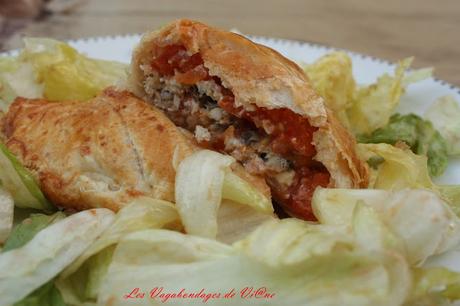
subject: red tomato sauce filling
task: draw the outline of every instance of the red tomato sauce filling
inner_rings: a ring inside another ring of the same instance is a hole
[[[312,159],[317,152],[312,143],[313,134],[317,129],[309,124],[308,120],[288,109],[270,109],[259,107],[254,111],[246,111],[241,107],[234,107],[234,97],[231,91],[223,87],[219,78],[209,75],[208,69],[204,67],[202,57],[197,53],[192,55],[188,54],[183,46],[177,45],[170,45],[156,50],[151,63],[152,69],[158,72],[161,76],[174,78],[178,83],[186,85],[193,85],[202,80],[213,80],[222,88],[223,98],[215,102],[225,111],[243,120],[247,120],[270,137],[270,147],[272,151],[289,160],[295,172],[292,182],[288,187],[283,187],[271,177],[265,177],[271,188],[274,199],[290,214],[303,219],[310,220],[315,220],[311,206],[311,200],[314,190],[319,186],[325,187],[329,184],[330,176],[325,167]],[[213,142],[212,148],[223,151],[223,146],[217,142]]]

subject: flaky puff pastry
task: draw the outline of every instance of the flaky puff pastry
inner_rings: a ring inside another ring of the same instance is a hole
[[[137,197],[145,196],[174,202],[175,165],[187,156],[199,149],[192,138],[184,131],[176,127],[163,113],[126,91],[118,91],[109,87],[101,94],[88,102],[51,102],[41,99],[17,98],[1,121],[1,128],[6,145],[36,177],[42,190],[47,198],[57,205],[69,209],[81,210],[90,208],[103,207],[116,211]],[[235,164],[233,171],[270,198],[269,188],[261,178],[248,175],[239,164]]]
[[[183,45],[189,54],[199,53],[211,76],[217,76],[221,81],[223,86],[231,91],[235,98],[235,106],[242,106],[248,110],[253,109],[254,105],[270,109],[287,108],[300,115],[308,118],[310,124],[318,129],[313,136],[313,142],[317,153],[314,159],[322,163],[327,169],[331,176],[330,187],[351,188],[367,187],[368,181],[368,169],[366,163],[359,159],[355,151],[356,142],[354,138],[340,123],[331,111],[327,108],[323,99],[315,92],[308,78],[299,66],[275,51],[265,46],[255,43],[240,35],[211,27],[199,22],[183,19],[172,23],[156,31],[144,35],[140,43],[134,51],[131,64],[130,86],[137,95],[147,99],[149,98],[144,89],[145,76],[142,67],[149,65],[157,49],[170,45]]]

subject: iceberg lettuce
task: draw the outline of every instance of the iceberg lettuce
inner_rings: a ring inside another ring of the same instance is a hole
[[[9,235],[12,228],[13,224],[14,204],[11,196],[8,192],[1,188],[0,184],[0,245],[2,245],[7,239]]]
[[[437,268],[419,268],[414,270],[414,288],[410,299],[405,306],[430,305],[452,305],[451,302],[460,300],[460,273],[451,271],[445,268],[439,267]]]
[[[95,96],[107,86],[114,85],[120,80],[126,77],[127,65],[120,63],[111,61],[91,59],[79,53],[73,48],[65,43],[50,39],[42,38],[25,38],[24,41],[25,46],[18,58],[20,62],[30,63],[33,67],[37,82],[43,86],[43,94],[44,98],[52,100],[76,100],[85,101]]]
[[[452,209],[459,217],[460,215],[460,185],[439,185],[435,187],[443,197],[449,202]]]
[[[63,295],[65,302],[71,305],[79,305],[85,302],[90,302],[96,299],[100,284],[104,277],[111,259],[114,248],[121,238],[130,233],[141,230],[166,227],[171,228],[180,228],[180,224],[178,224],[179,216],[174,206],[171,203],[144,197],[135,200],[128,205],[122,208],[117,214],[113,222],[103,234],[97,239],[70,265],[61,273],[57,281],[57,285]]]
[[[352,73],[352,65],[351,58],[344,52],[334,52],[324,56],[315,62],[304,67],[305,72],[310,79],[313,86],[321,96],[325,99],[325,103],[336,113],[342,124],[356,134],[370,133],[375,130],[385,126],[399,103],[402,95],[409,84],[423,80],[431,76],[432,71],[430,68],[413,71],[409,74],[405,74],[412,62],[413,58],[408,58],[403,60],[398,63],[395,69],[394,75],[385,74],[379,77],[375,83],[365,86],[357,86]]]
[[[389,123],[385,126],[375,130],[369,134],[358,135],[357,140],[362,143],[386,143],[394,145],[400,142],[407,144],[414,153],[427,156],[428,168],[431,176],[438,176],[442,174],[447,167],[448,159],[447,145],[446,141],[437,130],[434,129],[432,124],[428,121],[424,120],[418,116],[413,114],[403,115],[395,114],[390,117]]]
[[[14,249],[21,247],[31,240],[38,232],[54,223],[60,221],[67,216],[61,212],[57,212],[53,215],[37,214],[32,214],[14,227],[6,242],[2,251],[6,251]]]
[[[295,220],[285,220],[266,223],[247,238],[232,247],[213,240],[164,230],[149,230],[137,232],[124,237],[116,249],[105,280],[101,287],[98,300],[99,305],[125,305],[131,302],[137,305],[158,305],[166,301],[174,305],[202,305],[204,301],[211,305],[275,305],[279,306],[306,305],[399,305],[403,302],[411,287],[411,279],[409,269],[403,258],[395,254],[385,253],[372,255],[357,249],[353,242],[336,231]],[[126,297],[132,292],[134,287],[145,294],[145,298],[129,301]],[[177,294],[182,290],[186,293],[195,293],[196,298],[178,298]],[[259,288],[266,291],[258,298],[250,298],[251,288],[253,292]],[[225,298],[225,294],[233,294],[233,298]],[[203,288],[205,292],[198,294]],[[260,242],[261,237],[265,243]],[[163,293],[159,293],[160,287]]]
[[[223,199],[217,214],[217,221],[218,229],[216,239],[221,242],[229,244],[242,239],[259,227],[262,224],[271,220],[277,219],[276,215],[270,213],[270,214],[256,210],[250,206]]]
[[[376,129],[383,127],[387,124],[391,116],[400,102],[400,98],[409,83],[418,81],[431,76],[431,69],[423,69],[412,72],[411,75],[405,76],[406,71],[410,66],[412,62],[413,58],[408,58],[399,62],[395,70],[394,77],[387,74],[380,76],[376,83],[361,88],[356,91],[354,95],[351,107],[347,109],[348,120],[354,124],[350,127],[355,134],[370,133]]]
[[[426,156],[414,154],[409,148],[405,149],[399,148],[388,144],[381,143],[377,144],[357,144],[357,152],[363,160],[369,160],[377,157],[382,159],[378,164],[375,169],[371,169],[371,178],[369,188],[393,190],[397,189],[412,188],[433,188],[434,184],[432,182],[427,169],[427,160]]]
[[[436,185],[431,180],[427,166],[427,157],[415,154],[408,149],[399,148],[388,144],[381,143],[379,144],[358,144],[357,151],[360,156],[363,160],[367,160],[369,164],[374,165],[370,169],[370,181],[369,188],[392,190],[398,190],[407,188],[418,189],[422,188],[429,189],[442,197],[450,206],[455,213],[460,217],[460,185]]]
[[[106,209],[93,209],[78,213],[54,223],[40,231],[29,241],[21,247],[5,251],[0,254],[0,294],[3,305],[10,305],[23,299],[36,289],[51,280],[67,266],[71,263],[109,226],[113,219],[113,212]]]
[[[201,150],[184,159],[178,166],[175,184],[175,190],[176,206],[187,233],[215,239],[218,234],[218,212],[221,205],[222,198],[251,207],[255,215],[259,212],[269,215],[273,214],[273,208],[270,200],[264,196],[248,183],[233,173],[230,167],[234,160],[232,157],[208,150]]]
[[[312,206],[318,219],[322,224],[331,225],[343,225],[349,228],[354,226],[353,222],[356,218],[355,214],[357,208],[363,205],[373,209],[378,215],[383,224],[374,228],[380,228],[385,226],[389,229],[383,232],[391,232],[401,239],[400,243],[404,246],[404,255],[412,265],[418,265],[422,263],[430,256],[442,253],[460,244],[460,220],[449,207],[436,193],[422,189],[407,189],[396,191],[374,190],[326,189],[322,188],[316,191],[312,200]],[[367,223],[374,218],[370,213],[362,220]],[[398,245],[396,239],[388,236],[392,243],[386,245]],[[372,245],[378,239],[368,239],[366,243]],[[362,233],[368,234],[364,225]],[[388,246],[380,249],[390,249]]]
[[[32,214],[29,218],[25,219],[20,223],[15,226],[8,239],[2,251],[6,251],[22,247],[24,245],[31,240],[39,232],[48,226],[61,220],[66,217],[64,213],[58,212],[52,215],[38,214]],[[55,286],[53,279],[35,290],[22,300],[14,304],[14,306],[39,306],[43,305],[56,306],[66,306],[63,301],[61,294]]]
[[[11,153],[5,145],[0,142],[0,181],[4,189],[6,189],[12,196],[16,206],[26,208],[31,208],[49,211],[54,210],[54,206],[51,205],[44,196],[32,175],[25,167],[23,167],[16,157]]]
[[[356,90],[356,83],[353,77],[352,70],[352,61],[348,54],[340,51],[327,54],[312,64],[305,67],[305,72],[312,82],[315,89],[325,100],[326,105],[332,110],[346,127],[350,127],[346,113],[346,109],[350,107],[352,103],[353,96]]]
[[[426,119],[430,120],[437,129],[447,141],[448,149],[448,153],[451,155],[456,155],[460,154],[460,107],[459,102],[450,96],[443,96],[433,103],[425,113]]]
[[[43,305],[50,306],[68,306],[64,301],[58,289],[55,287],[54,282],[50,281],[36,290],[28,296],[20,301],[15,303],[14,306],[45,306]]]
[[[0,56],[0,110],[6,111],[10,103],[19,95],[28,98],[39,98],[43,96],[43,86],[37,83],[33,70],[33,66],[29,63],[20,63],[16,57],[12,57]]]
[[[0,57],[0,110],[6,110],[9,104],[18,96],[29,98],[44,98],[57,101],[66,100],[74,100],[85,101],[95,96],[105,88],[123,82],[127,75],[127,65],[118,62],[88,58],[66,43],[46,38],[24,38],[24,47],[18,56]]]

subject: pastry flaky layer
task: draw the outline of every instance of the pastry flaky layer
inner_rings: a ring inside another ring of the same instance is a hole
[[[240,35],[211,27],[199,22],[188,20],[178,20],[159,30],[144,35],[140,43],[134,51],[131,66],[130,86],[136,94],[148,100],[152,98],[150,90],[146,89],[146,75],[152,73],[151,60],[161,49],[170,46],[183,46],[188,55],[199,54],[210,76],[217,77],[223,87],[231,92],[234,98],[234,106],[253,112],[254,107],[268,109],[288,109],[308,119],[309,124],[316,128],[312,140],[316,153],[314,159],[325,166],[330,175],[329,187],[353,188],[366,187],[368,183],[368,169],[366,163],[358,158],[355,151],[356,142],[353,137],[339,122],[325,104],[323,98],[316,93],[307,77],[300,67],[277,52],[269,48],[251,41]],[[153,84],[154,88],[158,88],[159,84]]]
[[[161,112],[128,92],[108,88],[101,94],[88,102],[75,102],[71,101],[51,102],[45,100],[19,98],[12,104],[2,120],[1,128],[6,145],[37,178],[41,188],[48,199],[57,205],[65,208],[79,210],[98,207],[104,207],[117,211],[124,205],[139,196],[147,196],[174,202],[175,165],[198,149],[192,137],[178,128]],[[239,167],[235,171],[269,197],[269,189],[262,179],[250,176]]]

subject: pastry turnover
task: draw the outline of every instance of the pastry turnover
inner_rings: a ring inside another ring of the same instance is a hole
[[[46,197],[56,205],[69,209],[81,210],[89,208],[105,207],[116,211],[137,197],[145,196],[174,202],[175,165],[199,148],[187,132],[176,127],[163,113],[128,92],[108,88],[102,94],[87,102],[75,102],[71,101],[51,102],[41,99],[31,99],[17,98],[1,121],[1,129],[6,145],[37,178],[40,186]],[[248,175],[239,164],[234,164],[234,172],[266,196],[270,198],[269,189],[262,178]]]
[[[291,215],[305,219],[312,219],[311,198],[314,191],[318,186],[327,187],[358,188],[367,186],[368,172],[366,164],[358,158],[355,152],[355,140],[339,122],[326,106],[322,97],[317,94],[301,68],[272,49],[255,43],[237,34],[220,30],[192,20],[179,20],[167,26],[144,36],[132,56],[130,85],[134,93],[158,107],[178,126],[192,132],[201,146],[230,154],[240,162],[249,173],[263,177],[271,188],[273,198]]]

